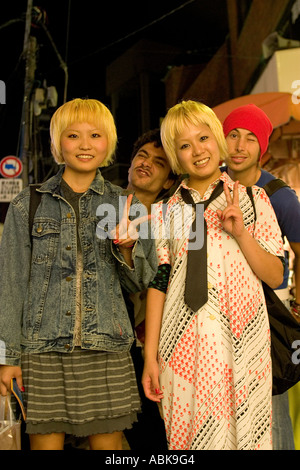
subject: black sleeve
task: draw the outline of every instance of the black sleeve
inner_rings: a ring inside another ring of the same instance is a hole
[[[170,274],[171,266],[168,264],[163,264],[158,267],[157,273],[153,281],[149,284],[148,288],[152,288],[165,292],[167,291],[168,283]]]

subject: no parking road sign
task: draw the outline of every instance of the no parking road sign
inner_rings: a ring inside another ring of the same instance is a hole
[[[14,156],[8,156],[3,158],[0,162],[0,172],[3,177],[8,178],[15,178],[19,176],[22,172],[23,166],[21,160]]]

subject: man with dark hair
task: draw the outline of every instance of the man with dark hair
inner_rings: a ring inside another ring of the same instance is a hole
[[[133,428],[123,431],[132,451],[154,452],[167,451],[167,445],[164,425],[157,404],[146,398],[141,383],[144,362],[142,352],[145,314],[146,292],[142,292],[129,296],[124,293],[130,317],[138,336],[132,347],[131,352],[135,368],[142,406],[137,422],[133,424]],[[128,176],[128,190],[134,192],[136,196],[145,206],[150,214],[152,204],[166,196],[176,180],[176,176],[172,172],[161,142],[159,128],[147,132],[140,136],[134,144]]]
[[[151,209],[151,204],[160,199],[166,194],[175,182],[176,177],[172,172],[166,155],[162,146],[159,129],[155,129],[147,132],[140,136],[134,144],[131,160],[131,164],[128,173],[128,189],[133,191],[138,198],[146,207],[150,214]]]

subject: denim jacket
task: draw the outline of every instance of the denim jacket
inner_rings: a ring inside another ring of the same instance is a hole
[[[70,204],[61,196],[60,185],[63,168],[55,176],[43,183],[40,189],[42,197],[34,218],[32,236],[29,235],[29,188],[25,188],[11,203],[7,213],[0,250],[0,364],[20,365],[20,356],[22,351],[37,353],[52,351],[69,353],[74,349],[74,331],[76,302],[77,225],[74,211]],[[153,237],[139,237],[132,252],[134,268],[130,268],[105,231],[109,231],[102,221],[109,221],[108,226],[115,218],[117,224],[123,212],[119,207],[123,190],[104,179],[99,170],[88,191],[80,197],[79,206],[80,219],[78,228],[83,262],[82,287],[81,340],[82,348],[119,352],[130,349],[133,339],[133,333],[122,293],[122,288],[131,293],[145,289],[156,274],[157,260]],[[99,216],[99,209],[113,206],[116,210],[107,218]]]

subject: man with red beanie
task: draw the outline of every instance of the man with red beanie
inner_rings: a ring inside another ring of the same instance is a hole
[[[269,141],[273,128],[271,122],[266,114],[253,103],[234,109],[226,118],[223,124],[223,128],[228,147],[228,155],[225,161],[227,167],[226,171],[233,180],[238,180],[241,185],[248,186],[258,185],[256,186],[263,187],[276,177],[260,168],[260,160],[268,149]],[[279,189],[270,196],[270,200],[278,220],[282,233],[287,239],[295,255],[295,266],[296,300],[291,308],[295,318],[300,319],[300,204],[296,194],[290,187],[286,186]],[[281,395],[273,396],[273,450],[294,450],[294,441],[292,425],[289,413],[288,391]],[[288,258],[286,252],[286,261],[284,281],[275,291],[278,296],[289,309],[290,307],[288,281]]]

